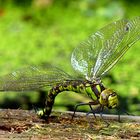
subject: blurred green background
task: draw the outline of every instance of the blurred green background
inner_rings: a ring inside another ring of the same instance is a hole
[[[11,72],[20,68],[20,69],[30,65],[52,64],[64,70],[73,76],[74,72],[70,63],[71,54],[73,50],[77,45],[88,37],[88,36],[102,27],[116,20],[123,18],[131,18],[139,15],[140,1],[134,0],[133,1],[127,0],[78,0],[4,0],[0,0],[0,76]],[[135,115],[140,115],[140,56],[139,58],[140,50],[140,41],[136,45],[131,48],[117,65],[117,66],[112,69],[107,76],[102,79],[107,87],[115,89],[119,95],[121,108]],[[45,91],[34,92],[21,92],[16,93],[10,92],[0,92],[0,108],[15,108],[32,109],[33,105],[37,107],[43,107],[46,95]],[[73,110],[75,103],[88,102],[88,98],[79,94],[67,92],[64,92],[56,97],[55,104],[53,109],[64,110]],[[84,111],[89,111],[89,107],[80,107],[79,110]]]

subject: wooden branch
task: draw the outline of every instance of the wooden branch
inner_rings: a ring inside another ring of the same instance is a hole
[[[15,139],[15,138],[19,139],[19,137],[22,139],[76,139],[84,139],[99,138],[98,133],[100,136],[100,132],[101,134],[103,139],[104,139],[108,138],[106,136],[107,134],[109,139],[119,138],[123,138],[127,139],[137,137],[135,138],[140,138],[140,132],[139,134],[140,126],[140,117],[138,116],[121,115],[121,119],[123,123],[119,123],[118,121],[114,121],[114,120],[118,120],[118,115],[109,115],[103,114],[103,118],[107,120],[108,123],[109,121],[109,127],[106,127],[105,121],[101,120],[103,119],[98,119],[100,118],[100,114],[96,114],[96,120],[93,115],[86,116],[86,113],[84,113],[76,112],[76,114],[73,120],[71,120],[73,112],[69,112],[53,111],[47,123],[46,121],[45,121],[39,118],[34,111],[23,110],[17,109],[18,110],[8,109],[1,109],[0,112],[0,139]],[[103,128],[107,128],[105,130],[101,129]],[[112,132],[114,131],[115,133]]]
[[[140,122],[140,116],[125,115],[120,115],[120,120],[123,121]],[[105,114],[102,115],[105,120],[111,120],[118,121],[118,119],[119,115]],[[80,112],[76,112],[76,117],[80,116],[84,116],[82,117],[86,116],[86,113]],[[70,111],[65,111],[64,113],[67,113],[72,115],[74,113]],[[98,118],[100,118],[100,114],[96,114],[94,115]],[[91,114],[87,116],[88,117],[89,116],[90,118],[93,117],[93,114]],[[61,111],[58,112],[62,113]]]

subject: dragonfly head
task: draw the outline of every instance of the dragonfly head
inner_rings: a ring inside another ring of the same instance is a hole
[[[102,91],[100,95],[99,101],[101,105],[106,106],[110,109],[114,108],[118,106],[118,100],[117,93],[111,89],[106,89]]]

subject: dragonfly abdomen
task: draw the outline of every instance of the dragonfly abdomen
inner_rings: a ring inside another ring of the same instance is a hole
[[[64,91],[72,91],[78,93],[86,94],[93,100],[98,100],[100,96],[101,91],[105,89],[102,84],[98,84],[93,82],[87,81],[67,81],[62,84],[59,84],[53,87],[52,88],[48,93],[48,95],[45,105],[46,103],[45,108],[43,112],[42,116],[47,116],[48,118],[50,114],[54,103],[55,97],[60,93]]]

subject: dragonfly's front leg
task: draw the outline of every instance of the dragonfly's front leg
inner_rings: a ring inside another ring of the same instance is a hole
[[[119,107],[116,108],[116,109],[118,112],[118,122],[122,122],[121,121],[120,115],[123,113],[127,115],[136,116],[133,114],[129,113],[125,110]]]

